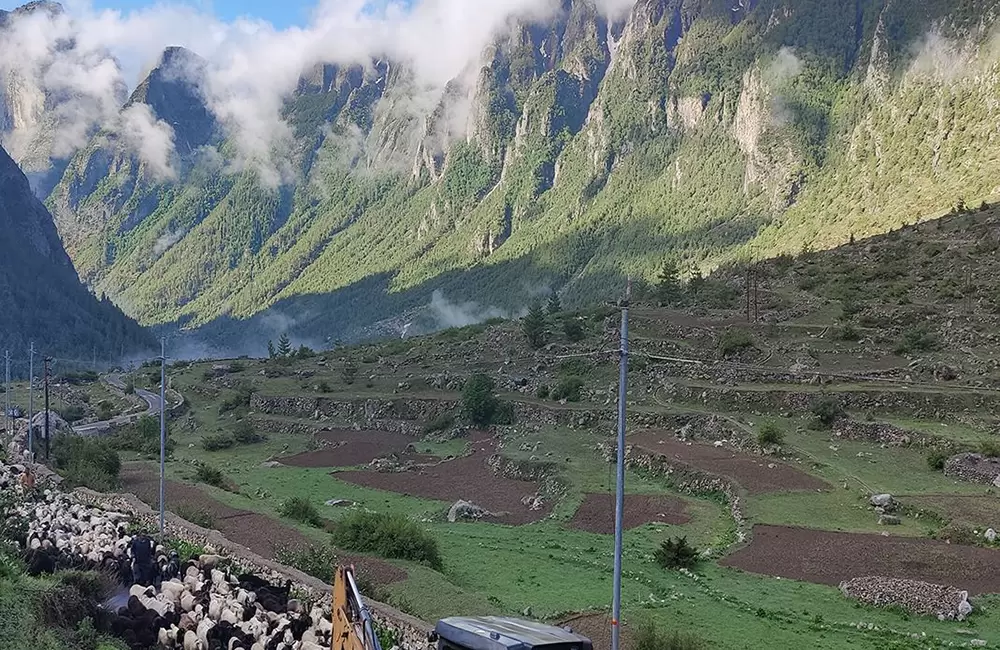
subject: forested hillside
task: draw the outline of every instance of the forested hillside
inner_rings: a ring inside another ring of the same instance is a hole
[[[516,312],[537,296],[557,289],[567,304],[617,295],[625,275],[652,279],[668,257],[684,269],[708,270],[723,262],[835,245],[946,212],[960,200],[977,204],[995,199],[1000,84],[994,0],[902,2],[898,0],[641,0],[621,19],[607,17],[587,0],[562,0],[562,10],[542,22],[518,19],[443,89],[429,90],[417,83],[406,63],[381,60],[326,62],[304,72],[283,110],[289,137],[261,164],[241,160],[232,134],[202,101],[207,62],[187,50],[170,49],[122,109],[131,118],[144,111],[175,144],[169,155],[135,155],[127,124],[100,131],[73,157],[47,202],[82,277],[144,323],[178,322],[228,339],[234,322],[244,335],[290,329],[301,337],[321,340],[352,337],[376,322],[392,332],[442,290],[447,298]]]
[[[150,335],[105,298],[97,300],[80,282],[68,257],[63,249],[50,215],[32,193],[26,177],[4,150],[0,148],[0,350],[9,350],[20,365],[32,340],[40,353],[70,359],[116,361],[123,355],[147,352],[155,346]],[[15,366],[14,375],[26,374],[27,369]]]

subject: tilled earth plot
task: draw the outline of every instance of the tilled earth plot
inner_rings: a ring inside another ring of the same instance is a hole
[[[276,549],[284,547],[293,550],[305,549],[313,542],[294,528],[266,515],[230,507],[198,488],[187,484],[168,480],[165,486],[167,509],[172,512],[179,510],[197,511],[202,510],[212,518],[214,526],[226,539],[246,547],[262,557],[274,559]],[[158,476],[145,465],[125,463],[121,473],[124,489],[152,507],[157,509],[159,501]],[[360,572],[378,584],[389,584],[406,579],[407,575],[404,570],[377,559],[367,557],[343,555],[338,558],[344,562],[356,564]]]
[[[827,483],[799,469],[778,460],[739,452],[728,448],[696,443],[689,444],[678,440],[669,432],[649,431],[629,437],[630,443],[649,453],[661,454],[674,461],[714,474],[727,477],[740,484],[751,494],[757,494],[790,491],[817,490],[830,488]]]
[[[842,581],[865,576],[878,576],[916,580],[953,586],[973,594],[1000,593],[1000,551],[927,539],[836,532],[779,526],[755,525],[751,544],[723,559],[721,564],[754,573],[777,576],[821,584],[839,585]]]
[[[647,495],[627,494],[624,498],[623,527],[627,530],[649,523],[684,524],[690,520],[684,501],[676,497],[665,495]],[[588,494],[569,522],[569,527],[594,533],[609,534],[614,533],[615,503],[614,494]]]
[[[278,459],[283,465],[309,468],[332,467],[348,467],[366,464],[378,457],[393,453],[404,453],[413,439],[403,434],[378,431],[335,430],[317,434],[316,439],[329,445],[321,449]]]
[[[547,516],[551,510],[551,504],[545,501],[535,510],[525,503],[540,491],[541,486],[537,482],[517,480],[496,475],[486,463],[495,450],[492,440],[471,443],[469,455],[428,467],[395,472],[381,472],[370,470],[337,472],[333,476],[349,483],[406,495],[452,502],[459,500],[470,501],[494,514],[485,520],[515,525],[537,521]]]

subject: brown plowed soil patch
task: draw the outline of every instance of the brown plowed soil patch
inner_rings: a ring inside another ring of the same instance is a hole
[[[262,514],[227,506],[196,486],[168,480],[165,488],[167,509],[173,512],[177,510],[204,510],[212,517],[214,526],[226,539],[246,547],[264,558],[275,559],[276,548],[303,549],[314,543],[299,531],[275,518]],[[153,508],[158,508],[159,500],[158,474],[148,466],[141,463],[124,463],[121,474],[124,491],[131,493]],[[356,564],[358,571],[378,584],[384,585],[404,580],[408,577],[404,570],[381,560],[359,556],[341,555],[340,561]]]
[[[681,442],[668,432],[648,431],[630,437],[628,442],[652,454],[663,455],[674,461],[714,474],[727,477],[744,487],[750,495],[775,492],[828,489],[829,484],[799,469],[778,460],[735,451],[730,448],[717,448],[711,445]]]
[[[536,482],[516,480],[495,475],[485,461],[495,453],[495,445],[490,439],[470,443],[470,451],[468,455],[432,466],[399,472],[378,472],[369,470],[337,472],[333,476],[349,483],[406,495],[451,502],[462,499],[473,503],[496,514],[490,521],[516,525],[537,521],[547,516],[551,510],[551,504],[545,501],[539,510],[530,510],[521,500],[537,493],[541,486]]]
[[[665,495],[646,495],[626,494],[624,498],[623,527],[627,530],[651,523],[683,524],[690,521],[684,501],[676,497]],[[608,534],[614,533],[615,501],[613,494],[587,494],[568,525],[576,529],[595,533]]]
[[[855,577],[878,576],[917,580],[952,586],[975,594],[1000,592],[1000,551],[978,547],[958,545],[929,539],[836,532],[778,526],[756,525],[753,529],[753,539],[749,545],[723,559],[721,564],[751,572],[822,584],[835,585]]]
[[[316,434],[317,440],[330,445],[319,450],[306,452],[292,456],[276,459],[283,464],[289,466],[314,468],[329,467],[349,467],[366,464],[379,457],[392,453],[400,454],[406,451],[413,438],[397,433],[374,431],[335,430]]]

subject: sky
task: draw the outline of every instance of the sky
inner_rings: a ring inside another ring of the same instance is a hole
[[[308,24],[313,10],[316,4],[316,0],[190,0],[186,2],[170,2],[174,5],[187,4],[203,12],[214,14],[222,21],[229,22],[241,17],[249,17],[266,20],[280,30],[292,26],[304,26]],[[110,9],[126,13],[156,5],[154,0],[95,0],[91,5],[98,10]],[[27,0],[0,0],[0,9],[10,10],[24,4]]]

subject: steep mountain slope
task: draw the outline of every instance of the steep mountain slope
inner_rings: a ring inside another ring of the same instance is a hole
[[[172,128],[177,154],[167,169],[139,160],[114,132],[101,132],[72,162],[48,201],[83,277],[143,321],[219,327],[256,315],[259,328],[289,327],[304,336],[335,338],[427,304],[436,288],[453,298],[517,310],[538,294],[557,288],[571,302],[617,294],[625,275],[651,278],[667,256],[704,269],[730,259],[830,246],[944,212],[958,200],[991,200],[997,187],[993,163],[1000,154],[995,96],[1000,84],[994,37],[997,0],[906,2],[890,0],[638,0],[626,19],[611,22],[586,0],[562,0],[562,10],[545,22],[518,20],[441,92],[426,92],[406,66],[383,61],[320,65],[303,76],[283,112],[293,135],[279,177],[238,165],[232,137],[204,109],[194,55],[184,53],[186,75],[167,74],[169,55],[130,100]]]
[[[80,282],[69,258],[63,249],[51,217],[32,192],[26,177],[4,150],[0,148],[0,349],[9,349],[14,357],[20,361],[32,340],[42,353],[70,359],[118,360],[121,355],[150,349],[153,345],[150,335],[105,298],[98,301]]]

